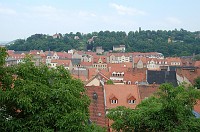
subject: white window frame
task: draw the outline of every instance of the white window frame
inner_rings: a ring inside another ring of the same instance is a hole
[[[128,104],[135,104],[136,101],[134,100],[128,100]]]
[[[111,98],[111,104],[117,104],[118,102],[118,100],[112,100]]]

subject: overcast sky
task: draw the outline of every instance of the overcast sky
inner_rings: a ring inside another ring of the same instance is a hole
[[[172,30],[176,28],[178,29],[182,28],[186,30],[193,31],[200,31],[200,0],[0,0],[0,41],[9,41],[21,38],[23,39],[28,37],[33,34],[40,33],[52,35],[57,32],[63,34],[71,32],[75,32],[88,33],[96,31],[103,31],[107,30],[112,31],[126,31],[126,32],[138,30],[140,26],[144,30]]]

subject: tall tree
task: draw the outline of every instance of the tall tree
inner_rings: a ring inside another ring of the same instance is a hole
[[[5,62],[5,60],[8,55],[5,48],[0,47],[0,66],[2,66]]]
[[[88,97],[86,96],[83,83],[81,81],[74,79],[70,76],[69,72],[62,67],[58,67],[57,69],[48,69],[48,67],[43,65],[39,67],[34,66],[34,64],[28,59],[26,59],[25,62],[13,67],[4,67],[3,72],[0,72],[0,132],[15,131],[20,131],[24,132],[29,131],[93,131],[95,127],[92,125],[88,125],[89,116],[88,107],[90,102]]]
[[[123,107],[119,107],[114,109],[109,112],[108,117],[114,121],[112,128],[118,131],[124,131],[129,132],[136,131],[134,132],[147,131],[159,131],[157,132],[166,131],[191,131],[196,132],[200,130],[200,119],[195,117],[192,112],[194,106],[196,102],[196,100],[200,98],[200,92],[192,87],[186,88],[183,86],[179,86],[175,88],[171,85],[165,84],[160,87],[160,91],[156,95],[145,100],[140,104],[133,110]]]

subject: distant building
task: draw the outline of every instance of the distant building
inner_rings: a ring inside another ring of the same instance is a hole
[[[125,52],[125,45],[120,45],[116,46],[113,46],[113,51],[121,52]]]
[[[55,34],[52,36],[54,39],[59,38],[60,39],[61,38],[61,34],[56,34],[58,33]]]
[[[76,40],[79,40],[80,39],[79,36],[74,36],[75,41]]]
[[[104,51],[102,47],[103,46],[100,46],[96,47],[96,53],[98,54],[102,54]]]

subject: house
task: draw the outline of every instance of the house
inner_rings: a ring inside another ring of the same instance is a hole
[[[93,68],[102,69],[107,69],[107,67],[106,56],[104,56],[100,55],[102,56],[96,55],[94,56],[93,57]]]
[[[57,33],[52,36],[54,39],[58,38],[59,39],[63,36],[59,33],[60,34]]]
[[[145,57],[133,57],[132,62],[132,68],[136,68],[140,69],[148,67],[147,66],[147,58]]]
[[[108,123],[108,119],[106,117],[105,100],[105,95],[104,84],[98,76],[99,75],[92,77],[85,85],[86,92],[91,101],[89,108],[90,116],[90,118],[91,122],[95,122],[98,125],[104,127],[106,127]]]
[[[143,83],[147,84],[145,83],[146,81],[146,69],[136,69],[130,68],[130,65],[129,67],[125,65],[119,64],[121,63],[117,63],[115,64],[109,64],[108,70],[104,71],[106,70],[101,70],[101,74],[102,73],[108,77],[108,78],[114,82],[114,84],[127,84],[129,85],[136,84],[140,85],[139,84]]]
[[[81,62],[92,62],[93,60],[93,56],[88,54],[83,54],[81,57]]]
[[[194,84],[194,80],[198,77],[200,76],[200,69],[196,67],[191,67],[193,66],[189,67],[181,67],[176,69],[176,74],[177,72],[178,78],[180,80],[178,80],[181,84],[181,79],[185,82],[189,84]],[[183,78],[180,78],[181,77]]]
[[[166,58],[165,59],[165,63],[166,61],[168,65],[171,66],[182,66],[182,62],[180,57],[168,57]]]
[[[156,52],[149,52],[145,53],[139,52],[134,52],[132,53],[133,57],[140,57],[153,58],[164,59],[164,55],[162,53]]]
[[[135,109],[137,105],[141,102],[140,97],[139,90],[137,85],[104,85],[105,93],[105,99],[106,97],[105,104],[106,111],[107,113],[109,109],[115,108],[119,106],[123,106],[131,109]],[[108,128],[110,128],[112,121],[110,120],[108,120]]]
[[[160,70],[160,66],[162,66],[166,64],[165,60],[164,59],[152,58],[147,58],[147,66],[148,70]]]
[[[51,68],[56,68],[58,66],[64,66],[64,68],[69,70],[70,71],[71,71],[73,67],[72,64],[71,60],[64,60],[56,59],[52,59],[49,66]]]
[[[113,51],[120,52],[125,52],[125,45],[115,45],[117,46],[113,46]]]
[[[107,58],[107,62],[110,63],[119,63],[128,62],[132,62],[132,55],[128,53],[110,53],[106,56],[109,56]]]
[[[5,61],[5,66],[10,66],[18,64],[17,63],[17,59],[10,57],[8,57]]]

